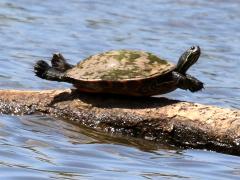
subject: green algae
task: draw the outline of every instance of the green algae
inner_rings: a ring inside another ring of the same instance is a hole
[[[136,51],[130,51],[124,50],[120,50],[118,55],[115,55],[113,56],[116,60],[121,61],[125,59],[126,60],[130,62],[133,62],[137,59],[141,57],[141,55]]]
[[[137,68],[135,65],[133,69],[116,69],[112,70],[106,74],[102,76],[101,75],[101,79],[110,80],[114,80],[129,79],[134,78],[138,76],[139,76],[138,66]]]
[[[151,61],[148,63],[152,64],[156,63],[161,64],[167,64],[168,62],[164,60],[163,60],[156,56],[151,53],[147,53],[148,55],[148,59]]]

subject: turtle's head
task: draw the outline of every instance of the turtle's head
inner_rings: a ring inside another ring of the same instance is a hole
[[[200,57],[201,51],[199,46],[193,46],[187,50],[183,53],[179,59],[176,69],[176,71],[182,74],[186,74],[186,72],[198,59]]]

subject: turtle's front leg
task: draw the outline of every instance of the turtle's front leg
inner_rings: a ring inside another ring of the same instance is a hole
[[[61,53],[54,53],[51,61],[52,67],[57,70],[61,72],[65,72],[65,71],[74,67],[74,66],[68,63],[67,62],[66,60]]]
[[[203,83],[194,77],[187,74],[185,75],[183,75],[177,72],[173,72],[173,78],[176,78],[176,80],[178,83],[178,87],[185,90],[190,90],[191,92],[195,92],[201,90],[203,87],[204,89]]]

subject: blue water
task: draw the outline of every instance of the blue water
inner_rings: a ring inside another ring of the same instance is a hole
[[[240,50],[240,2],[235,0],[224,1],[222,0],[202,1],[190,0],[183,1],[175,0],[134,0],[130,1],[96,0],[87,1],[73,0],[52,1],[48,0],[41,1],[19,0],[0,0],[0,89],[47,89],[72,87],[70,84],[50,82],[34,77],[32,67],[35,61],[39,59],[50,59],[52,52],[61,52],[72,63],[76,63],[87,56],[111,49],[137,49],[149,51],[176,63],[181,53],[192,45],[199,45],[202,49],[202,54],[198,62],[189,70],[190,74],[195,76],[205,83],[205,89],[197,94],[181,90],[177,90],[165,96],[170,98],[197,102],[231,108],[240,109],[240,68],[239,64]],[[118,137],[77,126],[61,120],[43,116],[25,116],[21,117],[1,115],[0,120],[0,179],[120,179],[235,179],[240,179],[240,170],[239,157],[201,150],[182,149],[140,139],[125,137]]]

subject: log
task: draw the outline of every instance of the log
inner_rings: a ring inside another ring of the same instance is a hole
[[[80,93],[76,90],[72,89],[67,89],[63,90],[24,91],[18,90],[0,90],[0,113],[16,115],[23,115],[37,113],[41,113],[60,118],[72,121],[79,124],[99,130],[111,133],[119,133],[161,142],[165,142],[183,147],[203,148],[231,154],[240,155],[240,111],[236,109],[228,109],[195,103],[167,99],[155,97],[134,97],[118,96],[103,94],[86,94]]]

